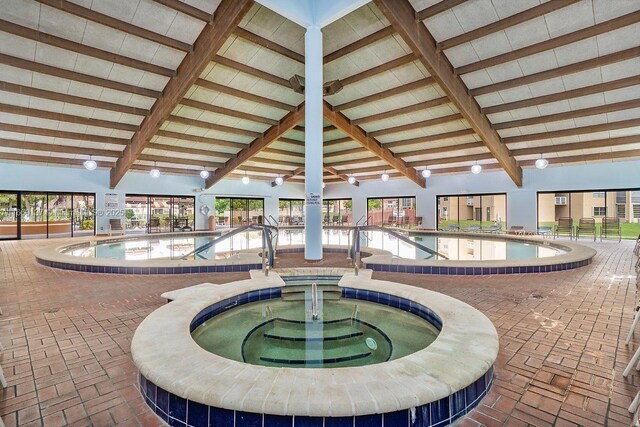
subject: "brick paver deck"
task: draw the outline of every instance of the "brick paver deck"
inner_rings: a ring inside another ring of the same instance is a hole
[[[640,342],[640,332],[628,348],[623,343],[632,319],[635,300],[635,277],[632,271],[632,242],[606,242],[593,244],[599,253],[591,266],[571,271],[541,274],[471,277],[375,273],[374,278],[388,279],[423,287],[447,294],[473,305],[493,321],[500,335],[500,349],[494,386],[478,408],[459,423],[465,426],[604,426],[626,426],[631,423],[627,408],[640,385],[640,376],[636,373],[626,380],[622,376],[623,369]],[[153,426],[161,423],[147,408],[136,388],[136,373],[129,352],[131,338],[139,321],[164,302],[159,296],[162,292],[204,282],[222,283],[248,277],[247,273],[155,276],[104,275],[62,271],[39,266],[30,252],[52,241],[0,242],[0,305],[5,313],[0,318],[0,341],[5,348],[0,360],[9,384],[8,388],[0,391],[0,415],[7,426],[87,426]],[[343,255],[331,255],[321,264],[345,266]],[[290,266],[302,262],[299,254],[281,258],[281,265]]]

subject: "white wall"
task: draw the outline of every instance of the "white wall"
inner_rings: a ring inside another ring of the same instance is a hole
[[[277,218],[279,197],[304,198],[304,186],[300,184],[286,184],[272,188],[270,182],[253,181],[248,185],[244,185],[238,180],[223,180],[204,192],[196,192],[195,189],[203,187],[204,181],[197,175],[192,177],[164,174],[158,179],[154,179],[144,172],[128,172],[114,190],[109,189],[109,170],[88,171],[82,168],[61,167],[7,163],[0,163],[0,191],[32,191],[83,192],[96,193],[96,229],[98,234],[105,233],[108,228],[108,217],[104,209],[105,193],[118,193],[120,209],[124,208],[125,194],[171,195],[196,196],[196,229],[206,229],[208,225],[206,217],[200,213],[200,207],[205,203],[213,210],[215,195],[226,196],[258,197],[265,199],[265,216],[272,215]]]
[[[425,228],[436,228],[436,196],[441,195],[459,195],[479,193],[507,193],[507,222],[511,225],[522,225],[528,229],[536,229],[537,191],[554,191],[640,188],[640,161],[632,161],[608,163],[595,163],[587,165],[560,166],[556,167],[551,166],[544,170],[532,168],[524,169],[524,186],[518,189],[505,172],[501,171],[486,172],[476,175],[469,173],[464,174],[433,176],[427,180],[427,188],[423,189],[408,179],[391,180],[385,183],[381,181],[369,181],[361,183],[359,187],[346,184],[334,184],[326,186],[324,198],[353,198],[354,216],[356,220],[366,214],[366,201],[368,197],[401,196],[416,196],[417,215],[423,217]]]

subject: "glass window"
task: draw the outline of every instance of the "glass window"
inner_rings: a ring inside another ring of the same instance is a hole
[[[391,198],[369,198],[367,204],[367,213],[368,223],[372,225],[377,225],[395,227],[409,227],[416,226],[418,219],[416,216],[416,206],[415,197],[395,197]]]
[[[353,220],[352,215],[352,199],[323,199],[323,224],[328,225],[336,225],[340,226],[352,224]]]
[[[195,197],[181,196],[169,196],[125,195],[125,229],[127,233],[162,233],[178,231],[190,231],[195,230]]]
[[[593,216],[605,216],[606,214],[606,208],[604,207],[593,206]]]
[[[605,192],[594,192],[593,194],[593,198],[604,198],[605,196]]]
[[[95,195],[91,194],[73,194],[73,235],[76,236],[95,235]]]
[[[506,207],[507,203],[505,194],[488,194],[486,195],[444,196],[437,197],[437,227],[440,230],[453,231],[499,231],[506,228]]]
[[[285,226],[290,226],[295,225],[300,226],[304,225],[305,211],[305,202],[301,199],[279,199],[279,224]]]
[[[9,239],[16,239],[18,236],[18,193],[0,193],[0,240]]]

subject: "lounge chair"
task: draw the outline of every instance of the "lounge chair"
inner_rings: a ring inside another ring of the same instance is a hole
[[[574,231],[573,220],[571,217],[560,217],[554,231],[554,238],[558,237],[562,234],[566,234],[572,239],[574,235]]]
[[[456,224],[451,224],[453,225],[449,225],[444,228],[439,229],[439,231],[450,232],[456,232],[460,231],[460,226]]]
[[[503,231],[502,228],[502,224],[498,222],[497,222],[492,225],[488,227],[484,228],[481,229],[482,232],[489,233],[500,233]]]
[[[109,219],[109,229],[108,231],[110,236],[115,233],[118,234],[125,234],[125,230],[121,219],[115,219],[111,218],[113,219]]]
[[[553,227],[549,226],[544,226],[542,227],[538,227],[537,231],[536,233],[544,238],[546,238],[548,235],[553,233]]]
[[[576,229],[576,239],[579,239],[580,235],[593,235],[593,240],[596,241],[596,227],[594,218],[580,218],[579,223]]]
[[[150,218],[150,219],[148,227],[149,227],[149,232],[153,231],[151,230],[154,229],[156,230],[154,231],[160,231],[160,219],[156,217],[155,217]]]
[[[479,225],[470,225],[463,229],[464,232],[478,232],[482,231],[482,227]]]
[[[507,234],[512,234],[524,236],[526,233],[525,229],[524,231],[524,226],[511,226],[507,232]]]
[[[621,240],[621,230],[619,218],[615,217],[604,217],[602,221],[600,233],[600,239],[604,238],[608,238],[610,236],[618,236],[620,242]]]

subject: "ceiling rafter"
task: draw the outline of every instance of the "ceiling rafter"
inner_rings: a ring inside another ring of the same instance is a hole
[[[570,151],[584,150],[598,148],[606,148],[640,143],[640,135],[632,135],[630,136],[618,137],[585,141],[581,141],[576,143],[571,143],[551,145],[538,147],[533,147],[517,149],[512,150],[515,156],[520,156],[546,154]]]
[[[264,97],[256,95],[237,89],[226,86],[203,79],[199,78],[193,83],[201,87],[228,95],[247,100],[272,107],[291,112],[296,110],[296,106]]]
[[[531,74],[525,76],[507,80],[500,82],[472,89],[468,91],[472,96],[476,96],[495,92],[525,85],[587,70],[639,57],[640,55],[640,47],[634,47],[602,56],[601,56],[556,68]]]
[[[232,69],[276,84],[287,88],[291,90],[291,86],[288,80],[253,67],[247,65],[224,57],[220,55],[214,55],[213,62]]]
[[[12,114],[45,119],[85,125],[90,126],[134,132],[140,129],[138,125],[110,121],[56,112],[31,108],[8,104],[0,103],[0,112]]]
[[[155,134],[155,136],[170,138],[186,141],[201,143],[210,145],[234,148],[239,148],[241,149],[247,146],[247,144],[233,141],[222,140],[217,138],[213,138],[200,136],[186,133],[182,133],[176,132],[160,129]]]
[[[192,126],[204,129],[208,129],[230,134],[255,138],[259,137],[261,133],[255,131],[247,130],[233,126],[229,126],[221,125],[205,121],[192,119],[175,115],[170,115],[166,120],[174,123],[178,123],[189,126]]]
[[[297,107],[297,110],[289,113],[279,121],[278,125],[275,125],[268,129],[261,137],[257,138],[247,146],[237,153],[236,157],[227,161],[223,167],[217,170],[207,178],[205,185],[208,189],[236,169],[279,138],[295,126],[304,119],[304,111],[305,113],[304,102]]]
[[[343,86],[344,87],[378,75],[387,71],[395,69],[413,62],[416,58],[413,53],[409,53],[398,58],[382,64],[352,75],[340,80]]]
[[[402,159],[398,158],[387,148],[374,138],[367,135],[365,131],[357,125],[353,125],[345,115],[337,111],[334,111],[330,104],[325,101],[323,104],[323,114],[325,118],[344,133],[379,157],[393,168],[420,186],[424,188],[426,187],[425,179],[418,174],[415,169],[408,167]]]
[[[415,12],[415,21],[423,21],[463,3],[468,0],[443,0],[438,2],[433,5],[419,11]]]
[[[115,63],[140,70],[172,78],[175,74],[175,70],[132,58],[122,55],[79,43],[33,29],[16,24],[12,22],[0,19],[0,31],[41,43],[60,48],[71,52]]]
[[[213,22],[213,15],[203,10],[193,6],[189,5],[189,4],[179,0],[154,0],[155,2],[180,12],[187,15],[205,22]]]
[[[620,79],[583,87],[561,92],[510,102],[508,103],[495,105],[482,108],[482,112],[486,114],[490,114],[523,108],[576,98],[594,94],[633,86],[640,85],[640,75]]]
[[[367,116],[352,120],[352,123],[359,125],[366,123],[372,122],[415,112],[422,111],[435,107],[447,104],[451,102],[447,97],[441,97],[435,99],[399,108],[368,116]]]
[[[529,134],[522,135],[504,138],[503,140],[506,144],[556,138],[607,131],[635,127],[640,126],[640,118],[631,119],[600,124],[557,130],[553,131]]]
[[[211,168],[218,168],[223,166],[223,163],[197,159],[176,157],[174,156],[170,157],[143,153],[138,156],[138,161],[143,161],[158,162],[162,163],[183,165],[196,166],[205,166]]]
[[[475,62],[454,69],[455,74],[465,74],[502,64],[573,43],[631,25],[640,22],[640,11],[636,11],[598,24],[541,42]]]
[[[466,136],[475,135],[476,133],[472,128],[455,131],[447,132],[439,134],[430,135],[390,142],[384,144],[385,147],[392,148],[426,143],[428,142],[439,141],[454,138]]]
[[[84,133],[65,131],[29,126],[4,123],[0,123],[0,131],[3,131],[17,133],[23,133],[33,135],[61,138],[79,141],[83,141],[121,145],[126,145],[129,143],[129,139]]]
[[[449,115],[438,117],[431,119],[409,123],[404,125],[400,125],[371,132],[367,132],[369,136],[376,137],[387,135],[411,130],[420,129],[452,122],[462,120],[463,116],[459,113],[455,113]]]
[[[26,140],[16,140],[4,138],[0,138],[0,147],[34,151],[40,151],[62,153],[73,154],[90,155],[104,157],[109,157],[118,158],[122,152],[118,150],[108,150],[89,147],[81,147],[69,145],[42,143]]]
[[[576,3],[582,0],[553,0],[528,9],[478,28],[464,33],[441,42],[437,43],[437,49],[442,50],[448,49],[494,33],[528,21]]]
[[[391,26],[387,26],[373,33],[345,46],[334,51],[324,56],[323,60],[325,65],[326,64],[345,56],[379,41],[392,35],[396,32]]]
[[[174,145],[164,144],[157,142],[153,142],[146,147],[146,149],[160,150],[165,151],[177,153],[191,154],[195,155],[206,156],[229,159],[235,156],[235,153],[231,153],[186,147]]]
[[[408,0],[374,0],[374,2],[431,74],[472,127],[517,186],[522,186],[522,170],[511,155],[496,131],[492,129],[489,121],[481,112],[478,104],[468,93],[465,85],[460,78],[453,73],[453,67],[442,51],[437,50],[435,41],[424,24],[415,24],[415,11]]]
[[[36,62],[4,54],[0,54],[0,64],[6,65],[38,73],[44,74],[69,80],[107,88],[123,92],[141,95],[152,98],[160,98],[163,92],[142,87],[119,82],[81,73]]]
[[[578,109],[570,111],[541,116],[498,123],[493,124],[494,129],[498,130],[535,125],[545,123],[550,123],[564,120],[590,116],[615,112],[636,108],[640,108],[640,99],[631,99],[633,100],[624,101],[586,108]]]
[[[231,33],[253,4],[253,0],[222,0],[215,12],[215,25],[208,23],[200,34],[194,45],[194,50],[186,55],[178,69],[177,75],[169,81],[165,88],[163,97],[156,102],[152,108],[151,114],[143,120],[140,130],[134,134],[131,142],[125,149],[122,156],[111,171],[110,187],[114,188],[134,162],[154,134],[184,96],[187,91],[195,82],[213,57],[226,41]]]
[[[23,154],[4,152],[0,152],[0,160],[7,160],[23,162],[28,162],[52,164],[70,165],[79,166],[83,166],[84,159],[75,159],[63,157],[34,155],[30,154]],[[98,167],[105,168],[112,167],[115,162],[105,161],[96,161]]]
[[[166,46],[185,52],[190,52],[194,49],[191,45],[134,25],[114,18],[108,15],[100,13],[67,0],[35,0],[40,3],[74,15],[99,24]]]
[[[304,171],[304,167],[299,167],[292,172],[288,174],[280,176],[282,177],[283,183],[303,173]],[[279,185],[274,181],[273,180],[271,184],[273,188]]]
[[[231,117],[237,118],[270,125],[275,125],[278,121],[273,119],[227,108],[218,106],[211,104],[186,98],[183,98],[180,103],[181,105],[197,109]]]
[[[341,111],[361,106],[373,102],[422,88],[428,86],[433,85],[436,81],[431,77],[427,77],[401,86],[399,86],[379,92],[331,107],[336,111]]]
[[[136,115],[145,116],[149,114],[150,110],[121,104],[114,103],[57,92],[12,83],[3,81],[0,81],[0,91],[14,93],[44,99],[73,104],[86,106],[100,109]]]
[[[233,32],[235,35],[243,39],[259,46],[270,50],[304,65],[305,60],[304,55],[287,48],[249,31],[241,27],[237,27]]]
[[[334,168],[330,166],[324,166],[324,169],[330,173],[331,174],[341,179],[342,181],[347,182],[349,181],[349,176],[341,173]],[[360,185],[358,181],[357,180],[352,184],[357,187]]]

